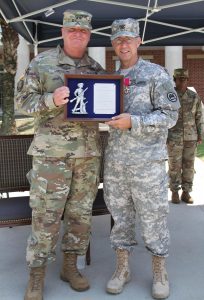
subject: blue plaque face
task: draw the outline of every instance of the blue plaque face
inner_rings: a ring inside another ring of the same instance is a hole
[[[66,106],[65,111],[65,118],[70,120],[81,121],[106,121],[114,116],[118,115],[123,112],[123,76],[119,75],[74,75],[66,74],[65,77],[65,85],[69,87],[70,93],[69,100]]]

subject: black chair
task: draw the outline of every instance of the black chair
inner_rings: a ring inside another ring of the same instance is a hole
[[[0,227],[11,227],[21,225],[26,225],[31,223],[31,210],[29,206],[29,196],[14,197],[12,198],[9,197],[9,192],[30,191],[29,183],[26,177],[27,172],[32,168],[32,156],[27,155],[27,151],[33,139],[33,135],[12,135],[10,136],[0,136],[0,155],[1,161],[0,168]],[[6,192],[6,199],[1,195]]]

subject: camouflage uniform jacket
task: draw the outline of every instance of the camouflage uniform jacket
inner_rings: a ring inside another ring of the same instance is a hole
[[[181,106],[179,110],[179,115],[178,120],[175,126],[170,129],[168,135],[168,140],[175,141],[197,141],[199,138],[201,141],[201,134],[202,112],[202,107],[201,100],[198,95],[198,94],[194,92],[189,89],[187,89],[185,93],[182,93],[178,91],[177,92]]]
[[[74,60],[65,55],[64,51],[59,46],[55,49],[46,51],[40,54],[32,60],[24,76],[19,82],[17,88],[17,93],[16,98],[17,106],[21,112],[35,117],[35,134],[34,139],[29,149],[28,154],[37,156],[60,157],[83,157],[100,156],[99,135],[98,124],[94,122],[92,124],[84,122],[70,122],[64,119],[64,107],[56,107],[53,101],[53,93],[55,89],[64,85],[64,74],[93,74],[104,73],[102,67],[90,57],[86,55],[76,64]]]
[[[169,128],[175,125],[178,115],[179,102],[174,88],[173,83],[165,69],[158,65],[139,59],[138,61],[125,77],[130,79],[129,92],[124,94],[124,111],[131,114],[132,129],[128,130],[121,130],[111,128],[110,133],[108,147],[106,150],[106,160],[115,160],[123,163],[132,165],[145,162],[148,160],[161,160],[167,158],[166,141]]]

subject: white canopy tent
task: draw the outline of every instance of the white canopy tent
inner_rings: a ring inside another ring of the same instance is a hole
[[[77,9],[86,10],[93,14],[93,21],[92,40],[89,46],[110,46],[110,26],[114,19],[131,17],[140,20],[141,34],[143,45],[204,45],[204,0],[189,0],[185,1],[169,0],[128,0],[125,2],[121,0],[116,1],[106,0],[68,0],[64,1],[58,0],[45,0],[41,1],[25,0],[0,0],[0,11],[6,22],[11,24],[26,40],[38,47],[50,47],[56,45],[56,43],[61,43],[61,34],[60,29],[62,25],[63,12],[67,9]]]

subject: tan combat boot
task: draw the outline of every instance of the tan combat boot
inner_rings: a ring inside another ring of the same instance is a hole
[[[125,284],[130,281],[130,271],[128,261],[129,253],[127,250],[121,249],[116,249],[117,262],[116,269],[112,277],[108,282],[106,290],[108,293],[115,294],[121,293],[123,289]]]
[[[30,269],[30,278],[27,286],[26,293],[25,292],[24,300],[43,300],[43,291],[44,285],[45,271],[45,267],[36,267]]]
[[[177,191],[176,192],[174,191],[173,190],[172,195],[171,202],[175,204],[179,204],[180,202],[179,195]]]
[[[84,291],[90,288],[88,281],[79,271],[77,268],[77,255],[73,253],[64,253],[64,257],[62,270],[60,276],[61,279],[66,282],[69,282],[70,285],[74,290],[79,291]]]
[[[193,199],[189,193],[190,192],[183,191],[181,196],[181,200],[184,202],[188,203],[189,204],[193,204],[194,200],[193,202]]]
[[[165,258],[156,256],[152,256],[152,260],[153,276],[152,295],[153,298],[158,299],[164,299],[168,297],[170,292],[169,291],[169,287],[168,276],[165,265]]]

